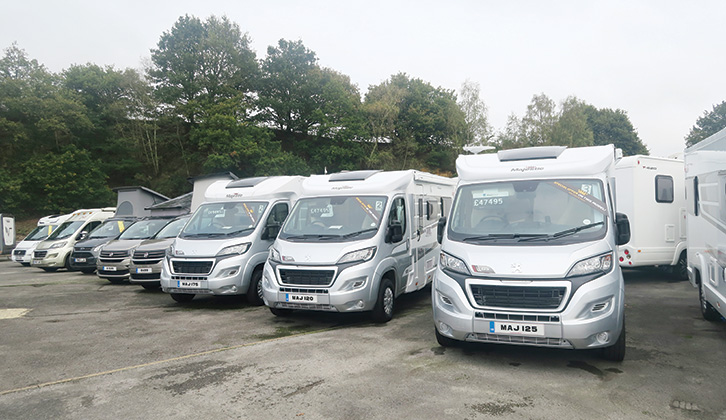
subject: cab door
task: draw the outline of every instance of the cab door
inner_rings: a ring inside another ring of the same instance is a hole
[[[385,239],[386,243],[390,245],[391,249],[390,255],[394,260],[395,269],[399,277],[395,286],[397,295],[404,291],[409,277],[413,272],[413,267],[411,263],[410,246],[410,239],[412,228],[408,222],[409,220],[408,214],[410,213],[404,196],[397,196],[392,200],[387,222]],[[392,233],[398,230],[403,234],[398,237]]]

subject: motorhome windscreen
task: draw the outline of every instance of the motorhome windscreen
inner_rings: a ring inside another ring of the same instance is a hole
[[[24,240],[31,241],[39,241],[43,240],[49,236],[49,235],[55,227],[51,225],[44,225],[42,226],[38,226],[26,236]]]
[[[88,239],[92,239],[107,238],[115,237],[125,230],[132,222],[120,220],[106,220],[89,234]]]
[[[294,241],[351,241],[369,238],[375,235],[381,223],[388,197],[382,196],[331,196],[299,199],[283,227],[279,238]]]
[[[200,206],[178,236],[185,239],[192,238],[201,239],[246,236],[256,227],[267,207],[268,202],[228,202],[224,203],[210,203]]]
[[[148,239],[155,235],[155,234],[169,222],[169,219],[158,219],[154,220],[144,220],[135,223],[125,230],[119,235],[118,239],[123,240]]]
[[[602,183],[598,180],[586,179],[562,180],[533,180],[487,183],[462,186],[457,193],[449,224],[449,238],[456,241],[495,245],[528,243],[541,245],[545,242],[557,245],[589,241],[604,237],[607,227],[607,207]]]
[[[59,227],[55,230],[49,235],[48,240],[65,239],[73,235],[76,231],[79,228],[83,225],[84,221],[75,221],[71,222],[65,222]]]
[[[154,237],[156,239],[164,239],[173,238],[178,236],[184,226],[189,219],[190,218],[181,218],[173,221],[169,223],[160,230]]]

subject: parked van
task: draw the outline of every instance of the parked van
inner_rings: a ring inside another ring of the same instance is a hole
[[[456,162],[459,182],[450,218],[440,220],[441,255],[432,290],[435,334],[440,345],[451,346],[460,341],[525,345],[573,349],[603,348],[603,357],[612,360],[623,360],[625,351],[624,285],[620,267],[615,261],[617,246],[627,243],[629,235],[627,216],[614,213],[614,165],[621,154],[611,145],[579,148],[541,147],[499,151],[495,154],[460,156]]]
[[[110,241],[117,237],[129,227],[135,223],[137,219],[132,217],[128,218],[120,218],[115,216],[106,220],[91,232],[83,239],[78,241],[74,246],[70,259],[70,263],[71,269],[81,271],[87,274],[93,273],[96,269],[98,258],[102,248]]]
[[[53,230],[70,217],[70,213],[66,215],[51,215],[40,218],[36,226],[22,241],[17,244],[12,253],[11,259],[25,266],[31,266],[33,253],[37,245],[51,234]]]
[[[262,289],[266,304],[275,315],[287,314],[292,309],[338,312],[371,311],[375,321],[386,322],[393,317],[395,299],[400,295],[421,289],[432,281],[439,248],[435,235],[437,220],[448,213],[456,181],[452,179],[412,170],[387,172],[373,170],[311,176],[303,182],[303,195],[297,202],[272,248],[264,272]]]
[[[680,159],[674,159],[637,155],[622,158],[615,166],[617,211],[626,215],[631,223],[631,238],[627,245],[620,246],[618,259],[621,267],[659,266],[665,268],[683,280],[687,280],[686,225],[686,207],[684,162]]]
[[[89,233],[103,222],[114,214],[116,208],[99,208],[97,209],[88,209],[78,210],[72,213],[70,217],[49,235],[47,239],[38,244],[33,254],[32,266],[39,267],[46,271],[55,271],[59,268],[65,267],[70,270],[70,255],[76,242],[86,237]]]
[[[701,311],[705,320],[714,321],[726,316],[726,128],[717,133],[686,149],[684,157],[686,172],[687,217],[688,239],[688,273],[690,281],[699,291]]]
[[[136,247],[144,241],[153,237],[165,226],[172,220],[171,216],[166,218],[152,218],[140,220],[135,222],[122,232],[102,246],[100,251],[96,269],[98,277],[106,279],[112,283],[117,284],[129,279],[131,258]]]
[[[179,234],[191,216],[187,214],[173,220],[162,228],[156,235],[138,245],[133,253],[129,267],[130,283],[135,284],[139,284],[147,290],[156,289],[160,287],[160,277],[163,259],[166,255],[167,250],[171,245],[174,240]]]
[[[303,176],[278,176],[216,181],[207,188],[205,202],[199,206],[181,232],[173,242],[163,263],[160,280],[162,290],[170,295],[176,302],[188,302],[197,294],[230,295],[246,294],[248,302],[261,306],[262,300],[259,285],[262,271],[269,249],[289,211],[300,193]]]

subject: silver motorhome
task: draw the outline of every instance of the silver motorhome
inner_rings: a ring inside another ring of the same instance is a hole
[[[196,294],[231,295],[246,294],[249,303],[261,305],[262,299],[259,285],[263,267],[271,245],[290,209],[300,193],[303,176],[280,176],[251,178],[229,181],[217,181],[207,188],[204,204],[199,206],[169,249],[163,263],[160,280],[162,289],[178,302],[190,301]]]
[[[296,204],[272,248],[263,275],[263,295],[273,314],[280,315],[295,309],[341,312],[372,311],[376,321],[387,322],[393,315],[395,298],[401,294],[421,289],[431,282],[435,270],[439,246],[435,237],[437,222],[450,206],[456,180],[416,171],[359,171],[309,177],[303,184],[303,195]]]
[[[160,287],[160,278],[162,265],[162,261],[166,255],[167,250],[174,240],[179,234],[189,219],[191,215],[185,215],[175,219],[162,228],[156,235],[149,239],[144,241],[137,246],[133,253],[129,267],[129,271],[130,275],[129,280],[131,284],[139,284],[146,289],[156,289]]]
[[[432,289],[432,299],[436,338],[443,347],[462,341],[513,344],[575,349],[603,348],[603,357],[613,360],[622,360],[625,352],[624,287],[620,266],[616,263],[617,247],[630,239],[627,217],[614,212],[614,166],[621,153],[610,145],[580,148],[542,147],[501,151],[495,154],[459,156],[456,163],[459,183],[450,218],[439,223],[442,246],[439,264]]]
[[[688,276],[693,286],[698,288],[702,315],[706,320],[717,321],[726,315],[726,128],[685,150],[684,158],[686,170],[687,221]]]

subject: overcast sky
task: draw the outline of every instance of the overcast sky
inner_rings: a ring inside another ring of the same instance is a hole
[[[534,94],[543,93],[558,103],[572,95],[599,108],[621,109],[627,112],[641,139],[655,156],[666,156],[683,151],[684,139],[698,117],[726,99],[726,1],[583,1],[508,0],[492,1],[367,1],[183,0],[167,1],[55,0],[0,1],[0,48],[5,49],[15,41],[29,56],[56,73],[74,64],[112,65],[118,69],[143,67],[163,32],[169,31],[178,18],[187,13],[203,20],[212,15],[226,15],[251,37],[258,58],[264,58],[267,47],[281,39],[302,40],[305,46],[316,53],[321,65],[348,75],[364,94],[369,86],[377,85],[399,71],[446,89],[458,90],[466,79],[480,84],[481,97],[489,108],[489,118],[496,130],[502,130],[510,113],[522,117]]]

